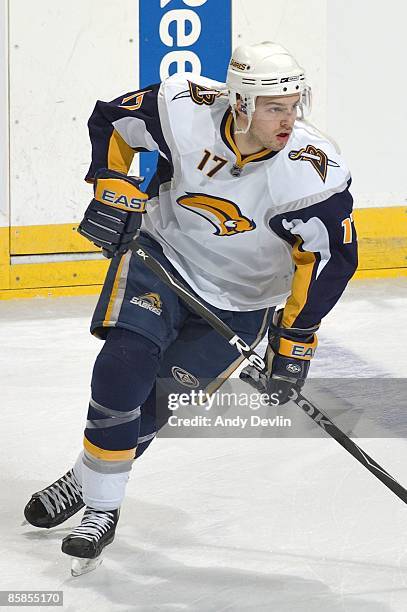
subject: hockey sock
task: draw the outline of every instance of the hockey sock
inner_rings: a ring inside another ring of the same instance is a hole
[[[111,330],[103,348],[95,362],[92,379],[92,395],[89,405],[87,425],[85,430],[84,451],[80,468],[80,458],[75,467],[75,473],[82,472],[83,499],[86,505],[101,510],[113,510],[121,505],[135,455],[140,425],[140,407],[153,388],[159,365],[159,349],[153,342],[133,332],[116,328]]]

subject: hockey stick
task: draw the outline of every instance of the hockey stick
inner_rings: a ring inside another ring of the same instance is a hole
[[[241,338],[236,334],[220,319],[210,310],[187,288],[161,265],[155,258],[148,254],[135,238],[130,247],[131,251],[154,273],[195,311],[232,345],[236,348],[245,359],[261,373],[266,373],[266,365],[263,359]],[[293,388],[290,399],[298,406],[320,427],[333,438],[369,471],[400,498],[403,502],[407,503],[407,490],[403,487],[382,467],[375,461],[350,438],[331,421],[329,417]]]

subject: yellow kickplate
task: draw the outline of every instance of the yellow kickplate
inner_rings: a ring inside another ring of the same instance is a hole
[[[108,260],[86,261],[75,261],[52,263],[22,264],[10,265],[10,255],[34,255],[58,253],[99,252],[97,248],[77,233],[77,223],[34,226],[24,227],[0,228],[0,300],[24,297],[95,294],[99,292],[109,264]],[[359,241],[359,266],[354,279],[407,277],[407,208],[402,206],[392,207],[357,209],[353,213]]]
[[[51,287],[79,285],[102,285],[109,265],[109,260],[95,261],[73,261],[52,263],[34,264],[18,264],[10,266],[10,289],[23,289],[41,287]]]
[[[0,227],[0,290],[9,288],[9,263],[10,259],[9,250],[9,227]]]
[[[88,240],[81,236],[77,231],[78,224],[73,223],[71,224],[39,225],[35,226],[19,226],[11,227],[10,232],[10,251],[12,255],[40,254],[59,253],[82,252],[97,252],[100,250]]]
[[[395,268],[385,269],[381,269],[367,270],[358,270],[353,277],[352,280],[377,279],[392,278],[396,278],[407,277],[407,268]]]
[[[407,207],[387,207],[385,208],[376,208],[356,209],[353,214],[359,242],[359,270],[372,270],[384,268],[386,269],[407,267]]]
[[[38,298],[61,297],[76,296],[99,295],[103,286],[99,285],[85,285],[83,286],[57,287],[41,287],[29,289],[0,290],[0,300],[25,299]]]

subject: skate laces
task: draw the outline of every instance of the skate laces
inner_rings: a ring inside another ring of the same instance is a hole
[[[115,525],[115,520],[114,511],[102,511],[87,507],[82,520],[81,525],[76,528],[70,533],[70,538],[79,537],[87,540],[91,542],[101,538],[109,529]]]
[[[75,476],[73,471],[69,470],[66,474],[51,485],[38,493],[38,497],[47,511],[53,519],[61,510],[65,510],[67,506],[72,506],[72,504],[82,499],[82,491],[81,486]]]

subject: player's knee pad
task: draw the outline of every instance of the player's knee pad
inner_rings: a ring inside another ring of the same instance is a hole
[[[123,449],[127,449],[126,459],[130,459],[132,449],[136,447],[139,430],[140,407],[151,391],[157,374],[159,361],[159,349],[153,342],[131,331],[115,328],[110,332],[103,348],[96,360],[92,378],[92,393],[89,405],[88,418],[85,433],[85,447],[89,453],[95,452],[99,459],[113,461],[123,459]]]
[[[141,335],[125,329],[113,328],[110,332],[104,345],[96,360],[93,371],[91,387],[93,400],[112,410],[117,410],[121,412],[131,410],[140,405],[146,400],[154,384],[157,374],[159,362],[159,349],[157,345]]]

